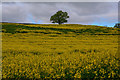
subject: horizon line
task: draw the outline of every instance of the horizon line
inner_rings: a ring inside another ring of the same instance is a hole
[[[12,23],[25,24],[32,24],[37,25],[37,23],[27,22],[12,22],[2,21],[4,22],[0,22],[1,23]],[[85,25],[90,25],[97,26],[101,26],[103,25],[98,25],[90,24],[86,24],[74,23],[70,23],[68,24],[72,24]],[[53,24],[54,25],[58,23],[38,23],[38,25],[41,24]],[[104,27],[113,27],[115,26],[110,26],[104,25]],[[67,24],[66,22],[65,24]],[[116,22],[115,24],[117,24]]]

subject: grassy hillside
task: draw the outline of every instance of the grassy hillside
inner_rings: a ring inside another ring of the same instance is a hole
[[[2,31],[8,33],[30,33],[28,32],[37,33],[44,33],[46,34],[55,33],[55,32],[59,34],[64,33],[68,33],[83,34],[118,34],[118,30],[119,29],[115,28],[100,26],[87,25],[71,24],[66,24],[58,25],[52,24],[46,25],[48,24],[41,24],[39,25],[35,24],[37,25],[31,24],[30,25],[28,24],[29,25],[24,24],[10,23],[3,23],[2,26]]]
[[[50,25],[45,24],[37,25],[31,25],[33,24],[28,25],[24,24],[4,23],[2,29],[2,73],[2,77],[5,78],[14,78],[18,79],[19,78],[23,79],[30,78],[36,79],[45,78],[82,78],[80,79],[90,78],[95,79],[100,78],[107,78],[105,79],[112,78],[120,78],[119,71],[120,71],[119,62],[120,60],[118,50],[119,41],[118,38],[119,37],[117,28],[110,28],[98,26],[94,26],[80,25],[74,24],[54,25],[50,24]]]

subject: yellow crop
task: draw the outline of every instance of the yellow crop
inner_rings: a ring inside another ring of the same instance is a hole
[[[2,33],[2,77],[5,78],[118,78],[120,77],[119,72],[119,60],[120,60],[118,56],[118,35],[79,35],[72,33],[65,34],[58,31],[54,31],[53,34],[49,29],[50,34],[38,33],[32,33],[32,30],[27,30],[31,32],[27,33],[17,33],[13,34],[9,33]],[[37,30],[35,31],[42,32],[47,32],[47,30]],[[54,34],[56,33],[62,33],[60,34]],[[62,28],[66,28],[68,27],[64,27]],[[50,27],[52,26],[47,26]],[[75,27],[70,27],[73,28]]]

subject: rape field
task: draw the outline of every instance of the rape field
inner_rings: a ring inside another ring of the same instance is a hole
[[[120,76],[119,72],[119,62],[120,60],[118,52],[118,45],[119,41],[118,38],[119,36],[118,29],[114,28],[109,28],[97,26],[93,26],[73,25],[62,25],[58,26],[54,25],[34,25],[12,24],[3,24],[2,35],[2,77],[5,78],[22,78],[20,79],[29,78],[34,78],[32,79],[41,78],[82,78],[80,79],[89,78],[95,78],[93,79],[102,78],[117,78],[117,80]],[[12,29],[9,28],[11,27]]]

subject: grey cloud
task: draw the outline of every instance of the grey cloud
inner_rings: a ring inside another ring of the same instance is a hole
[[[109,21],[107,22],[111,22],[113,23],[117,21],[118,14],[117,9],[118,11],[118,4],[114,2],[61,2],[57,3],[53,2],[39,2],[37,3],[33,2],[31,3],[3,3],[2,10],[3,8],[2,15],[3,13],[2,19],[3,17],[3,21],[18,22],[29,22],[33,21],[28,18],[31,16],[32,16],[32,19],[37,22],[37,21],[41,20],[44,23],[50,23],[49,19],[51,15],[52,15],[58,11],[58,10],[62,10],[68,12],[69,16],[70,16],[68,24],[69,23],[80,23],[87,24],[92,23],[98,21],[103,18],[104,19]]]
[[[21,22],[19,21],[25,22],[27,14],[27,12],[23,7],[21,4],[14,4],[10,3],[12,4],[8,3],[10,4],[3,4],[2,7],[2,21],[16,22]]]

